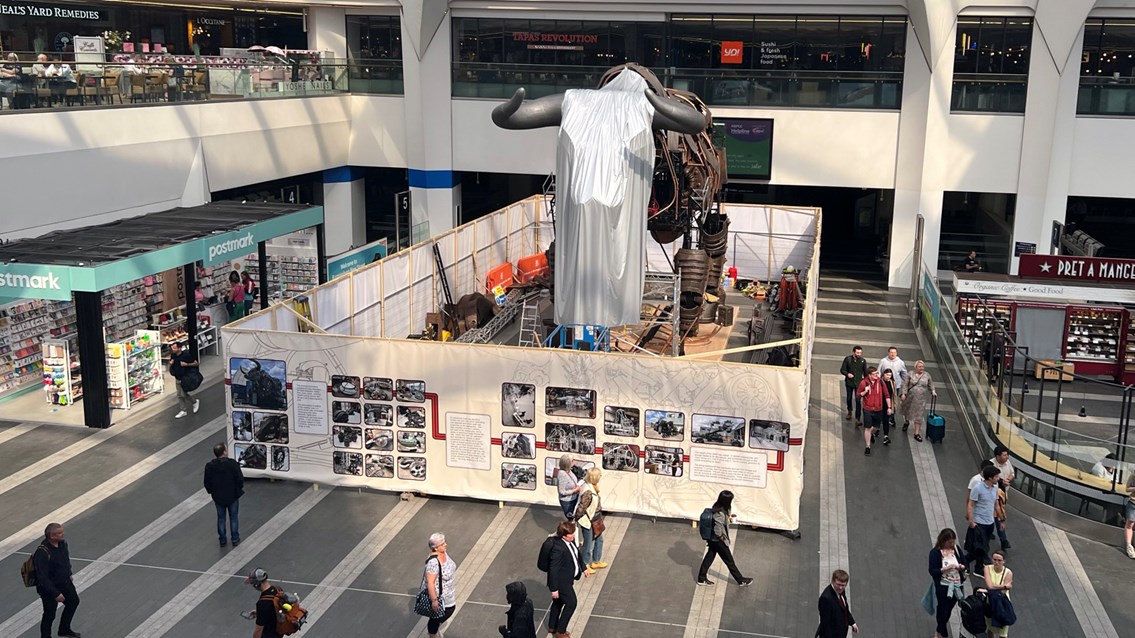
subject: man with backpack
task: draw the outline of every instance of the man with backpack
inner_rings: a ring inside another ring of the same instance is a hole
[[[171,342],[170,347],[171,354],[170,373],[175,379],[177,386],[177,394],[179,409],[174,418],[179,419],[187,415],[191,410],[194,414],[199,410],[200,400],[192,398],[190,393],[200,386],[202,379],[199,369],[199,359],[192,346],[184,348],[177,342]]]
[[[43,605],[43,613],[40,625],[40,638],[51,638],[51,629],[56,613],[58,603],[63,603],[64,608],[60,621],[58,637],[80,638],[80,633],[73,630],[71,623],[80,601],[72,579],[72,568],[69,556],[69,548],[64,538],[64,529],[60,523],[50,523],[45,530],[45,539],[36,549],[32,556],[35,578],[35,586]]]
[[[265,570],[257,568],[250,571],[244,582],[257,589],[260,596],[257,601],[255,609],[250,615],[257,622],[252,638],[280,638],[296,633],[306,621],[307,611],[300,606],[298,598],[272,585],[268,580],[268,575]]]

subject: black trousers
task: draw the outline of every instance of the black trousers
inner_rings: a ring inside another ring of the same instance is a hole
[[[59,626],[59,633],[68,633],[72,631],[71,624],[80,600],[72,581],[57,585],[59,591],[64,597],[64,607]],[[40,633],[42,638],[51,638],[51,630],[56,614],[58,603],[56,599],[48,594],[41,588],[37,588],[43,605],[43,613],[40,625]]]
[[[572,584],[559,590],[559,597],[552,601],[548,623],[549,627],[560,633],[564,633],[568,631],[568,625],[576,609],[578,600]]]
[[[943,636],[949,636],[949,632],[948,625],[954,609],[957,603],[957,599],[947,596],[948,588],[935,582],[936,608],[936,632]]]
[[[707,550],[700,567],[698,575],[698,580],[703,581],[707,579],[708,571],[715,557],[720,556],[727,567],[732,577],[739,583],[744,578],[736,565],[730,548],[728,544],[720,540],[714,539],[707,542]]]
[[[847,413],[852,414],[854,405],[854,415],[856,420],[862,420],[862,398],[858,395],[854,386],[849,386],[845,384],[845,396]]]

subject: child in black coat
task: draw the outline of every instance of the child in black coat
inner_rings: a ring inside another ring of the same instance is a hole
[[[506,600],[511,605],[507,613],[507,624],[499,626],[498,630],[503,638],[536,638],[533,605],[532,601],[528,598],[525,585],[521,582],[516,581],[506,585]]]

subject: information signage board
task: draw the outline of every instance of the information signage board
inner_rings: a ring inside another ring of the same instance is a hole
[[[771,168],[773,145],[773,119],[724,119],[715,121],[716,133],[720,143],[726,151],[729,178],[764,180],[771,180]]]

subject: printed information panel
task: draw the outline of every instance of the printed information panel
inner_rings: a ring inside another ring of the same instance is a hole
[[[297,434],[321,435],[325,436],[329,434],[328,423],[328,401],[327,384],[323,382],[317,382],[296,380],[292,382],[295,404],[295,430]]]
[[[490,468],[491,417],[485,415],[448,412],[446,416],[446,449],[447,465],[451,467],[485,470]]]
[[[766,487],[768,475],[768,460],[767,455],[734,450],[693,447],[690,452],[690,479],[694,481],[717,483],[761,489]]]

